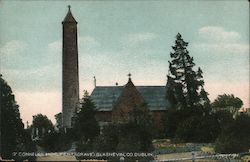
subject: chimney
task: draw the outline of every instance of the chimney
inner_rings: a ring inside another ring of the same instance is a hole
[[[93,79],[94,77],[94,88],[96,88],[96,77],[94,75]]]

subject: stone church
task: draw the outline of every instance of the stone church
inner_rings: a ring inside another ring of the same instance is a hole
[[[129,78],[127,84],[123,86],[96,86],[91,94],[91,98],[94,103],[96,107],[96,118],[101,126],[107,124],[111,122],[124,122],[128,121],[130,113],[135,109],[139,107],[144,104],[146,104],[146,107],[153,117],[155,125],[158,129],[163,130],[163,122],[162,120],[166,110],[170,108],[170,104],[166,97],[166,86],[135,86],[132,81],[130,73]],[[62,123],[64,128],[71,128],[71,119],[74,115],[75,109],[79,104],[79,91],[78,56],[77,31],[77,22],[72,14],[69,6],[68,12],[65,18],[62,23],[63,27],[63,48],[62,53],[63,57],[62,66],[63,64],[62,77],[63,82],[62,91]]]
[[[129,120],[130,114],[134,109],[138,108],[144,104],[146,104],[146,109],[148,109],[154,120],[154,124],[161,132],[163,128],[163,118],[165,114],[164,112],[170,107],[170,103],[166,98],[166,86],[135,86],[132,81],[131,77],[129,77],[127,84],[123,86],[96,86],[93,91],[91,95],[92,100],[95,104],[97,112],[96,113],[96,117],[100,124],[101,125],[105,125],[111,122],[125,122]]]

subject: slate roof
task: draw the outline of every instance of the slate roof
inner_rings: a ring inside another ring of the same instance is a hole
[[[91,95],[92,100],[95,104],[98,111],[112,111],[113,106],[121,94],[123,90],[124,86],[97,86],[93,91]],[[152,111],[163,110],[170,108],[170,105],[169,101],[165,99],[166,87],[164,86],[136,86],[137,89],[141,94],[145,100],[149,109]]]

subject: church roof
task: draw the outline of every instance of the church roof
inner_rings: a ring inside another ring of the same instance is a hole
[[[68,6],[68,12],[63,21],[63,23],[66,22],[72,22],[77,23],[77,22],[73,16],[70,9],[70,6]]]
[[[115,104],[122,93],[124,88],[124,86],[96,86],[91,95],[92,100],[95,104],[98,111],[112,111],[112,109],[114,105]],[[168,109],[170,106],[170,104],[168,100],[167,101],[165,96],[166,92],[166,87],[164,86],[136,86],[136,88],[142,96],[147,104],[148,107],[151,111],[164,110]]]

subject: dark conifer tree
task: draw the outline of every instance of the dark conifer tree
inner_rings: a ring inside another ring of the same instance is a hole
[[[171,94],[175,94],[171,96],[170,100],[173,104],[179,108],[192,107],[196,105],[202,104],[201,105],[209,104],[209,100],[207,96],[208,95],[206,91],[204,89],[204,83],[202,74],[204,73],[202,71],[199,67],[197,71],[194,71],[193,69],[195,65],[193,57],[190,56],[188,50],[187,51],[188,42],[185,42],[182,38],[181,34],[179,32],[176,37],[175,45],[173,47],[172,45],[173,52],[170,53],[171,61],[169,61],[169,70],[167,87],[167,96],[168,98]]]
[[[1,136],[0,142],[1,150],[0,148],[0,153],[1,157],[7,159],[11,159],[15,158],[12,153],[19,150],[20,145],[25,143],[25,138],[26,138],[25,134],[24,125],[20,117],[19,107],[15,101],[15,97],[13,93],[11,88],[2,77],[1,73],[0,76],[0,107],[1,123],[0,138]]]
[[[100,129],[97,121],[95,118],[95,106],[86,90],[83,97],[83,98],[81,102],[81,107],[79,112],[77,112],[75,118],[74,116],[73,128],[75,133],[76,131],[76,136],[80,141],[80,143],[85,144],[90,142],[91,144],[95,138],[99,135]]]

